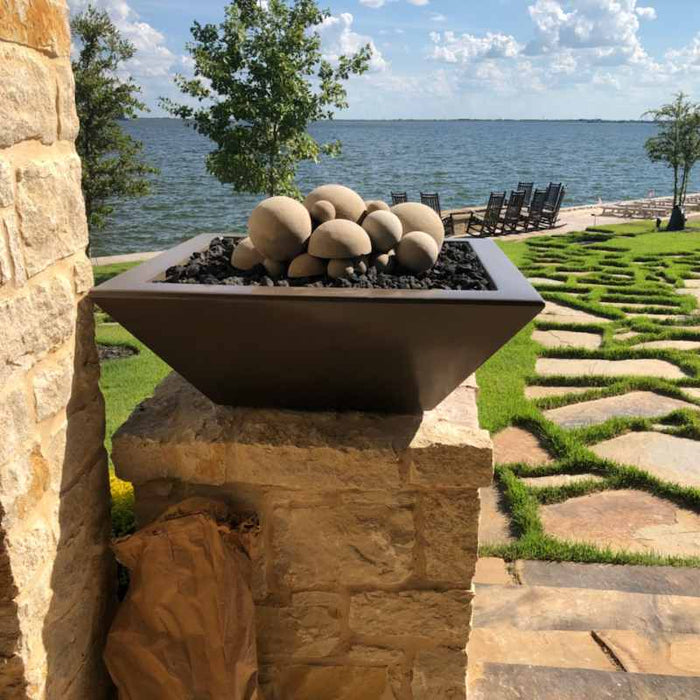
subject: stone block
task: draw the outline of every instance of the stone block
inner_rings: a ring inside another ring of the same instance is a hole
[[[34,396],[36,417],[38,421],[42,421],[57,413],[65,408],[71,393],[73,377],[73,357],[70,353],[56,360],[45,360],[36,367],[33,375],[32,384]]]
[[[335,652],[341,642],[341,599],[337,594],[321,592],[304,592],[293,595],[289,606],[255,605],[258,646],[259,658],[321,658],[330,656]]]
[[[81,295],[86,294],[92,287],[94,283],[94,278],[92,265],[87,257],[80,257],[75,263],[73,270],[73,275],[76,294]]]
[[[3,331],[0,335],[0,386],[17,369],[27,369],[36,361],[68,340],[73,335],[76,319],[76,311],[72,289],[67,280],[61,277],[55,277],[36,284],[26,286],[19,295],[0,300],[0,327]]]
[[[0,157],[0,208],[9,207],[14,202],[14,170],[10,161],[4,157]]]
[[[30,50],[20,46],[0,43],[0,82],[3,86],[2,100],[0,100],[0,148],[5,148],[33,138],[49,145],[56,140],[56,87],[52,73],[42,57]]]
[[[429,580],[461,585],[469,588],[475,569],[478,544],[478,527],[480,503],[477,490],[460,493],[443,493],[429,492],[421,495],[420,500],[422,553],[425,563],[425,574]]]
[[[440,592],[433,591],[371,592],[351,596],[349,622],[351,631],[366,638],[394,641],[415,640],[432,645],[440,644],[456,646],[465,645],[469,635],[472,593],[464,590],[452,590]]]
[[[17,220],[14,210],[7,208],[4,212],[0,212],[0,286],[12,281],[18,286],[23,284],[26,280],[26,273],[19,237]]]
[[[3,20],[0,26],[0,39],[34,48],[51,56],[68,56],[70,52],[70,35],[68,21],[67,6],[63,0],[6,0],[3,4]]]
[[[18,170],[17,209],[20,219],[20,235],[24,250],[25,267],[29,277],[37,274],[56,261],[85,249],[89,240],[83,199],[80,187],[81,177],[80,159],[75,155],[57,160],[34,160]]]
[[[273,558],[275,578],[284,586],[296,590],[322,586],[395,585],[403,582],[411,575],[415,542],[413,508],[407,505],[350,503],[342,505],[310,505],[306,507],[276,507],[271,522]]]
[[[467,657],[463,650],[459,649],[440,648],[433,650],[422,650],[417,653],[414,662],[411,688],[414,700],[466,700],[466,685]]]
[[[391,674],[389,669],[378,667],[293,665],[280,667],[262,667],[260,672],[262,689],[265,700],[359,700],[399,700],[400,696],[396,694]]]
[[[398,666],[406,662],[404,651],[399,650],[379,647],[360,645],[353,645],[350,649],[347,655],[348,661],[350,665],[368,666]]]
[[[18,456],[29,451],[32,442],[33,430],[34,425],[28,398],[23,388],[16,388],[0,399],[0,424],[2,431],[2,438],[0,442],[0,465],[4,465]],[[0,474],[0,487],[4,490],[7,477]]]
[[[58,122],[58,139],[73,142],[77,137],[79,129],[79,124],[75,102],[75,83],[69,60],[68,59],[53,62],[57,85],[57,98],[56,102]]]

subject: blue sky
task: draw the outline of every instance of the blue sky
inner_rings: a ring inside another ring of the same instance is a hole
[[[572,118],[636,119],[648,108],[660,104],[681,88],[700,102],[700,0],[328,0],[319,4],[331,10],[331,16],[320,29],[325,54],[331,58],[370,42],[374,49],[371,71],[349,83],[350,109],[337,116],[345,118]],[[140,50],[128,69],[141,86],[154,117],[162,114],[156,105],[158,96],[178,97],[172,83],[173,74],[190,70],[185,48],[192,21],[219,22],[225,3],[219,0],[97,0],[96,5],[106,8],[122,31]],[[78,11],[89,0],[68,0],[72,11]]]

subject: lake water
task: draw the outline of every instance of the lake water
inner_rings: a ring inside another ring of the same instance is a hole
[[[552,181],[565,183],[568,191],[564,206],[643,197],[652,189],[659,195],[670,194],[670,170],[647,161],[643,142],[656,131],[654,125],[639,123],[421,121],[336,121],[312,125],[311,132],[320,141],[342,140],[343,155],[317,164],[305,163],[300,166],[298,180],[304,193],[326,182],[339,182],[352,187],[367,199],[389,199],[390,191],[407,191],[411,199],[419,199],[419,193],[438,191],[444,209],[484,203],[492,190],[510,190],[520,181],[534,181],[541,187]],[[146,158],[162,171],[154,180],[153,193],[146,197],[117,204],[112,220],[105,230],[93,234],[91,255],[104,255],[164,249],[202,232],[243,232],[250,211],[265,195],[239,195],[206,173],[205,158],[213,144],[176,119],[139,119],[124,124],[127,131],[144,144]],[[700,181],[696,175],[691,191],[700,190]]]

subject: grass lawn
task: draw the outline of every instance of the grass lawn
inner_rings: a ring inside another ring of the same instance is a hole
[[[601,459],[587,448],[592,444],[630,430],[648,430],[653,423],[665,422],[672,433],[700,440],[700,413],[679,410],[661,420],[615,419],[595,427],[566,431],[546,419],[541,411],[586,399],[622,394],[632,389],[649,389],[699,405],[700,401],[683,393],[683,387],[700,387],[700,355],[694,352],[634,349],[634,343],[665,338],[700,340],[700,331],[676,329],[696,307],[695,297],[678,295],[675,290],[686,276],[700,275],[700,230],[678,233],[654,232],[652,222],[638,222],[610,227],[597,227],[594,232],[535,238],[520,242],[499,242],[504,252],[530,277],[547,277],[565,283],[557,288],[538,287],[545,299],[611,319],[611,323],[572,326],[567,329],[598,331],[604,338],[600,350],[546,349],[531,339],[532,328],[567,328],[540,321],[529,325],[478,371],[481,426],[494,433],[510,425],[521,425],[537,435],[556,461],[534,470],[523,464],[500,465],[497,469],[497,485],[503,492],[517,538],[512,544],[482,547],[482,555],[571,561],[683,565],[700,566],[700,559],[612,551],[551,538],[544,533],[539,515],[539,506],[599,490],[629,488],[646,490],[700,513],[700,491],[664,482],[643,471]],[[130,345],[140,351],[137,356],[103,363],[101,383],[107,406],[107,449],[111,448],[111,434],[169,371],[166,365],[130,334],[98,310],[97,339],[99,343]],[[647,378],[565,377],[535,378],[534,371],[536,359],[540,357],[657,358],[671,361],[687,372],[688,380],[663,380]],[[133,497],[130,486],[112,477],[114,530],[120,535],[133,528]],[[556,488],[529,488],[518,477],[558,474],[591,473],[605,478],[602,482],[590,480]],[[565,395],[532,401],[525,399],[524,387],[534,383],[565,386],[582,385],[596,387],[580,396]],[[129,264],[95,267],[96,281],[103,281],[133,265]],[[623,341],[613,336],[620,329],[642,333],[637,338]],[[625,316],[625,310],[648,313],[643,319]],[[661,311],[678,316],[667,321],[656,317]],[[643,303],[642,309],[625,305]]]
[[[700,273],[700,229],[677,233],[655,232],[652,222],[637,222],[566,236],[535,238],[521,242],[500,242],[502,249],[528,276],[555,279],[564,283],[560,286],[537,286],[545,299],[611,319],[611,323],[564,326],[535,320],[477,372],[480,387],[479,408],[482,427],[495,433],[512,424],[533,432],[556,459],[553,463],[534,469],[519,463],[498,466],[496,472],[517,540],[510,544],[482,547],[482,555],[551,560],[700,566],[700,558],[670,557],[610,550],[579,543],[567,542],[545,535],[539,515],[539,506],[602,490],[634,488],[647,491],[700,513],[700,490],[667,483],[641,470],[599,458],[587,447],[628,431],[650,430],[653,424],[667,423],[670,433],[700,440],[700,419],[695,411],[678,411],[660,420],[626,419],[617,418],[589,428],[565,430],[546,419],[541,411],[585,400],[626,393],[631,390],[650,390],[700,405],[700,401],[684,393],[683,387],[700,386],[700,358],[696,352],[640,349],[633,347],[638,342],[666,339],[700,340],[700,331],[675,329],[673,325],[696,325],[684,317],[696,309],[695,297],[677,294],[674,288],[681,285],[683,279]],[[649,378],[569,377],[534,377],[537,357],[618,359],[653,358],[671,361],[689,374],[686,380],[665,380]],[[554,328],[601,333],[603,340],[600,350],[547,349],[530,338],[534,327],[545,330]],[[588,480],[560,487],[536,488],[526,486],[518,477],[590,473],[604,478],[603,482]],[[596,387],[585,394],[557,396],[531,401],[524,397],[524,387],[533,384]],[[642,334],[633,339],[622,340],[614,337],[615,331],[634,331]],[[625,310],[649,314],[643,318],[626,317]],[[670,319],[653,318],[661,312],[677,316]],[[642,303],[642,308],[624,306]]]

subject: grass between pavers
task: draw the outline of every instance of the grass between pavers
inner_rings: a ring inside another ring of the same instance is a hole
[[[477,372],[480,389],[479,404],[481,425],[494,433],[512,424],[534,433],[556,461],[534,469],[524,464],[499,465],[496,470],[496,484],[502,492],[517,540],[513,543],[481,546],[481,556],[627,564],[700,566],[700,557],[683,557],[621,551],[557,539],[545,534],[539,514],[540,506],[596,492],[619,489],[643,490],[700,513],[700,489],[684,487],[664,481],[642,470],[597,457],[588,447],[629,431],[651,430],[654,424],[665,423],[669,434],[700,440],[700,414],[686,409],[655,419],[616,418],[596,426],[567,431],[545,418],[543,411],[564,405],[636,391],[652,391],[700,406],[700,401],[683,392],[683,387],[700,386],[700,356],[694,352],[638,348],[639,343],[655,340],[700,338],[700,316],[694,316],[697,302],[693,296],[676,294],[685,277],[700,276],[700,229],[678,234],[655,232],[652,222],[636,222],[577,234],[512,243],[500,242],[502,248],[527,276],[557,279],[565,285],[535,285],[545,299],[601,317],[601,323],[567,324],[539,320],[527,327]],[[535,377],[534,370],[537,357],[580,359],[657,359],[676,364],[688,377],[670,381],[651,377],[561,376]],[[603,345],[597,350],[545,348],[531,339],[532,328],[600,333]],[[529,487],[518,478],[548,476],[557,474],[592,474],[604,480],[591,479],[557,487]],[[583,394],[526,400],[523,389],[529,384],[545,386],[595,387]],[[643,318],[626,316],[625,303],[644,303],[643,308],[628,308],[629,312],[649,314]],[[615,333],[631,330],[641,333],[633,339],[617,339]],[[654,312],[675,315],[670,320],[654,318]],[[675,325],[697,326],[697,331],[676,329]]]

